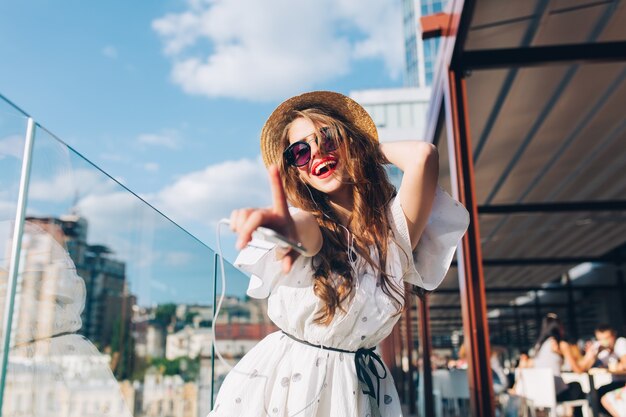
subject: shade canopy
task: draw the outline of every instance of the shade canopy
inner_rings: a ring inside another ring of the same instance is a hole
[[[626,24],[626,4],[615,1],[521,1],[481,0],[460,2],[451,0],[451,19],[460,18],[456,39],[442,39],[442,47],[429,115],[427,138],[439,146],[441,167],[440,184],[451,191],[445,107],[443,101],[447,63],[465,72],[467,89],[466,110],[468,114],[474,165],[488,311],[514,304],[525,288],[539,288],[560,279],[575,266],[587,262],[601,262],[615,265],[622,261],[619,248],[626,244]],[[459,287],[456,267],[452,268],[442,286],[443,290],[430,296],[433,335],[444,335],[461,328],[460,297],[451,290]],[[504,287],[515,287],[518,291],[504,292]]]

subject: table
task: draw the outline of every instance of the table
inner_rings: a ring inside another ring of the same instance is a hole
[[[587,372],[578,374],[571,372],[563,372],[561,375],[565,383],[578,382],[581,386],[583,391],[589,394],[590,398],[590,405],[592,409],[593,416],[600,416],[600,400],[597,389],[612,382],[621,381],[626,381],[626,372],[622,371],[618,372],[610,372],[606,369],[600,368],[592,368]]]

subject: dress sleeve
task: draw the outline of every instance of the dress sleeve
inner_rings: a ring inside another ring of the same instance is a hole
[[[304,265],[305,259],[310,259],[303,256],[298,256],[292,267],[290,272],[286,274],[282,272],[282,261],[276,259],[276,244],[268,242],[262,239],[254,238],[244,249],[240,251],[234,263],[236,267],[250,275],[250,282],[246,293],[249,297],[260,299],[267,298],[270,294],[273,288],[277,285],[279,280],[288,279],[296,271],[301,271]],[[298,210],[298,209],[290,207],[290,212],[293,216]]]
[[[466,231],[469,224],[469,213],[462,204],[455,200],[442,188],[438,184],[431,213],[424,231],[415,249],[411,250],[410,236],[404,212],[398,194],[391,203],[391,209],[394,226],[394,233],[397,243],[406,254],[410,254],[403,278],[407,282],[430,291],[438,287],[446,275],[459,242]]]

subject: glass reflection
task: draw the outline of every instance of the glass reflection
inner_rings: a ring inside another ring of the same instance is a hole
[[[23,236],[3,410],[3,416],[130,416],[205,416],[210,409],[214,390],[211,329],[213,325],[214,275],[214,254],[211,250],[43,129],[38,128],[36,133],[26,220]],[[248,278],[227,264],[227,279],[242,282]],[[10,248],[9,234],[1,236],[4,247]],[[9,253],[5,250],[2,264],[4,269]],[[0,280],[6,281],[6,273],[0,274]]]
[[[8,275],[11,268],[11,248],[10,243],[15,224],[20,176],[27,124],[27,116],[0,96],[0,320],[4,321],[5,300],[6,296]],[[0,334],[5,335],[5,330],[0,327]],[[2,350],[2,344],[0,344],[0,350]]]
[[[11,336],[11,347],[5,391],[3,415],[50,415],[79,416],[86,412],[93,415],[128,416],[129,412],[124,402],[122,393],[111,371],[109,357],[100,354],[94,344],[78,333],[82,326],[81,314],[85,309],[86,293],[85,282],[77,273],[74,263],[60,241],[63,234],[62,225],[38,220],[27,220],[24,225],[17,292]]]
[[[250,283],[250,278],[237,270],[231,265],[226,265],[226,279],[227,285],[225,293],[225,297],[215,324],[216,341],[215,345],[227,363],[220,362],[216,354],[214,365],[214,396],[217,394],[226,375],[237,362],[266,336],[279,329],[269,320],[267,312],[267,298],[259,299],[250,297],[245,293],[248,286],[255,286],[254,281]],[[216,290],[217,299],[222,293],[221,280],[218,274]]]

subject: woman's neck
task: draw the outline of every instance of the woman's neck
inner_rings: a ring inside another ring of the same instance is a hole
[[[344,188],[344,192],[331,195],[329,199],[329,203],[343,225],[347,226],[353,210],[354,205],[352,193],[346,191],[348,190]]]

